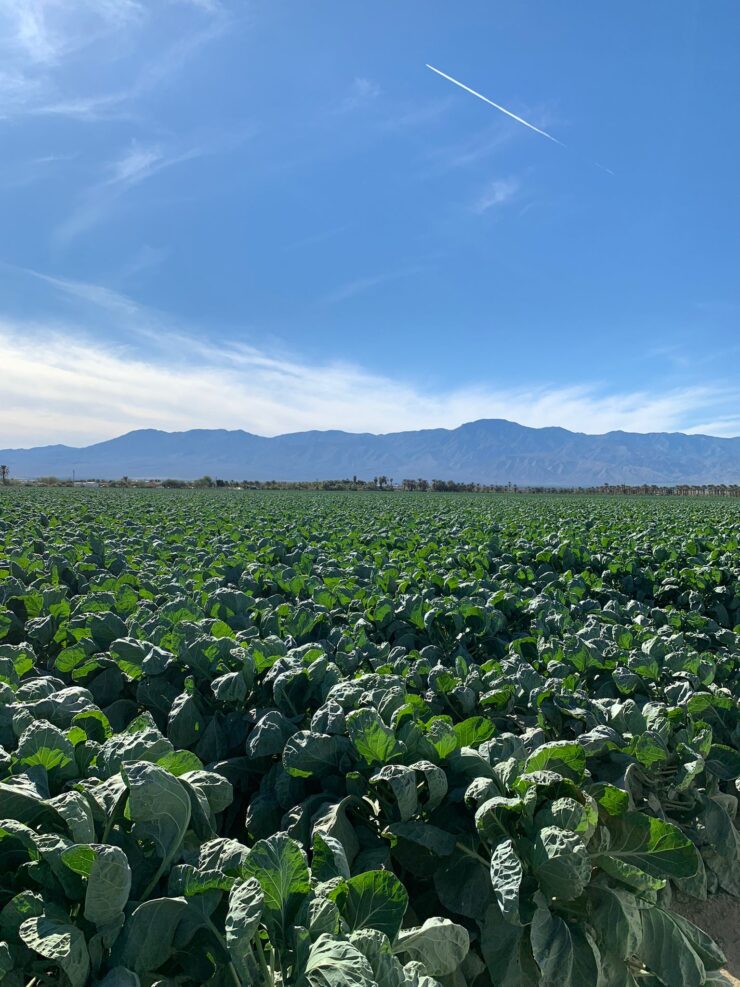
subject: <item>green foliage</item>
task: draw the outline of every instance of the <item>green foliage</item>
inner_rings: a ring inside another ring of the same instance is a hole
[[[715,983],[724,958],[710,937],[670,910],[671,894],[740,893],[740,844],[736,824],[740,754],[740,517],[736,503],[572,498],[502,499],[294,493],[36,489],[7,488],[0,495],[0,977],[5,984],[247,987],[624,987]]]

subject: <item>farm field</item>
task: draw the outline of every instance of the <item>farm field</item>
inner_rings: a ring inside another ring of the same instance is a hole
[[[720,984],[724,957],[710,937],[674,910],[715,895],[740,897],[740,845],[736,823],[740,759],[740,501],[711,499],[209,491],[5,489],[0,489],[0,983],[2,987],[196,985],[219,987],[697,987]]]

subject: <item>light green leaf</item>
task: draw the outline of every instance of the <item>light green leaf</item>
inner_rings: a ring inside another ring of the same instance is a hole
[[[590,880],[592,866],[585,844],[575,833],[552,826],[547,826],[540,831],[535,840],[531,860],[532,871],[539,882],[542,892],[548,897],[568,900],[579,897]]]
[[[328,895],[336,902],[342,916],[351,930],[363,928],[372,928],[384,933],[393,942],[400,929],[408,904],[408,895],[402,883],[390,871],[368,871],[344,881]]]
[[[473,716],[453,725],[459,747],[475,747],[492,737],[496,729],[492,721],[482,716]]]
[[[422,963],[428,972],[435,976],[445,976],[453,973],[459,968],[468,952],[470,943],[468,931],[463,927],[445,918],[429,918],[420,927],[404,930],[399,933],[393,947],[394,953],[405,955]]]
[[[638,812],[631,812],[621,816],[611,818],[608,822],[610,841],[608,849],[595,855],[594,863],[617,878],[628,879],[630,875],[635,878],[634,869],[639,869],[657,880],[691,877],[698,868],[697,850],[678,828],[657,818]],[[654,881],[646,886],[655,887]]]
[[[490,877],[497,901],[502,913],[507,920],[515,924],[519,923],[519,894],[523,876],[523,866],[515,851],[512,840],[508,839],[498,844],[492,852],[490,866]]]
[[[565,777],[577,782],[583,779],[586,763],[586,756],[583,747],[574,741],[555,741],[541,745],[527,760],[524,767],[524,773],[546,770],[557,772]]]
[[[326,881],[337,877],[344,878],[350,878],[350,869],[344,848],[341,842],[333,836],[317,831],[313,836],[311,871],[314,878],[319,881]]]
[[[53,961],[63,970],[72,987],[86,987],[90,969],[90,960],[84,934],[77,927],[59,920],[44,915],[27,919],[20,926],[19,933],[21,940],[30,948],[46,959]]]
[[[306,855],[299,843],[284,833],[278,833],[266,839],[258,841],[251,850],[242,868],[243,878],[255,877],[261,886],[264,894],[264,923],[274,944],[279,947],[285,944],[296,915],[305,897],[310,892],[310,877]]]
[[[368,961],[371,967],[375,983],[384,987],[406,987],[406,980],[403,968],[397,957],[393,953],[389,939],[382,933],[373,929],[361,929],[350,933],[350,943],[359,950]]]
[[[385,725],[377,712],[371,709],[359,709],[350,713],[346,719],[349,736],[355,748],[361,757],[369,764],[387,764],[403,751],[403,747],[396,738],[393,730]]]
[[[228,951],[235,968],[245,982],[249,982],[249,960],[252,954],[251,942],[258,930],[263,911],[264,895],[259,881],[254,877],[234,886],[229,894],[227,915],[225,922],[225,939]]]
[[[378,987],[374,979],[372,967],[363,954],[350,943],[334,939],[324,933],[316,941],[310,950],[305,970],[305,978],[309,987]]]
[[[176,778],[163,769],[147,762],[136,762],[125,766],[122,773],[128,787],[128,814],[134,824],[134,835],[153,840],[158,847],[162,861],[162,871],[173,858],[182,843],[190,821],[191,805],[188,793]]]
[[[339,771],[344,763],[351,766],[350,753],[350,745],[346,738],[337,736],[307,731],[300,731],[293,734],[286,742],[282,755],[283,766],[288,773],[295,777],[322,777],[327,774]]]
[[[107,925],[119,918],[128,900],[132,878],[131,870],[125,853],[119,847],[99,844],[87,845],[77,844],[61,852],[62,860],[73,871],[87,878],[84,914],[86,919],[99,927]]]

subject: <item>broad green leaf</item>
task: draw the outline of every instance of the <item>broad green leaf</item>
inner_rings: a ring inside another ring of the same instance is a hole
[[[405,979],[404,982],[405,987],[442,987],[441,982],[427,974],[425,967],[417,961],[411,961],[403,966],[403,970]]]
[[[475,815],[475,822],[476,828],[482,837],[491,844],[495,844],[503,837],[508,838],[525,808],[522,799],[499,796],[494,796],[485,800],[477,809]]]
[[[168,893],[173,896],[182,896],[189,898],[212,891],[230,891],[235,883],[235,878],[227,875],[217,869],[200,869],[186,864],[174,866],[169,874],[168,885]]]
[[[45,720],[39,720],[28,726],[19,739],[16,754],[18,761],[26,767],[40,766],[55,780],[62,781],[75,777],[77,773],[73,746],[61,731]]]
[[[522,863],[516,854],[512,840],[508,839],[497,844],[491,855],[490,870],[491,883],[493,887],[497,901],[502,913],[507,920],[515,924],[519,923],[519,895],[524,873]]]
[[[380,795],[395,805],[395,809],[402,822],[412,818],[417,811],[418,803],[417,781],[415,770],[405,765],[386,765],[371,777],[370,781],[377,789]]]
[[[369,709],[360,709],[352,712],[347,716],[347,727],[350,738],[359,755],[369,764],[386,764],[400,754],[403,749],[392,729],[386,726],[376,711]]]
[[[157,846],[162,860],[162,870],[171,861],[182,843],[190,821],[191,805],[188,793],[176,778],[163,769],[147,762],[136,762],[126,766],[122,773],[128,787],[129,795],[127,812],[134,825],[134,833],[139,837],[153,840]]]
[[[454,852],[457,844],[457,838],[454,834],[428,823],[410,821],[393,823],[388,827],[388,831],[396,837],[422,847],[437,856],[444,857]]]
[[[440,900],[446,909],[453,914],[473,918],[481,917],[494,899],[494,893],[491,881],[490,867],[473,855],[458,850],[449,856],[442,859],[433,876],[434,887]]]
[[[285,833],[278,833],[265,840],[259,840],[251,850],[242,868],[243,878],[255,877],[261,886],[264,896],[264,923],[275,945],[282,948],[287,941],[290,928],[305,897],[310,892],[310,881],[308,865],[305,853],[299,844]]]
[[[115,921],[122,913],[128,901],[132,878],[130,866],[125,853],[119,847],[99,844],[87,845],[77,844],[62,852],[62,860],[71,870],[87,878],[84,913],[85,918],[98,927],[107,925]]]
[[[626,873],[619,865],[640,870],[657,879],[680,878],[691,877],[698,868],[697,852],[691,843],[677,827],[639,812],[631,812],[622,816],[611,818],[608,823],[610,840],[608,849],[595,855],[594,863],[617,878]]]
[[[531,928],[531,942],[534,958],[541,971],[542,987],[582,987],[598,984],[600,960],[598,949],[583,928],[575,923],[569,923],[546,908],[539,907],[535,912]]]
[[[429,973],[435,976],[445,976],[453,973],[460,967],[468,952],[470,941],[468,931],[462,926],[443,918],[429,918],[419,927],[404,930],[399,933],[393,946],[394,952],[421,962]]]
[[[487,908],[481,924],[480,949],[488,969],[496,972],[497,984],[501,987],[539,987],[540,975],[531,952],[529,928],[511,924],[505,920],[496,904]]]
[[[27,778],[21,776],[6,783],[0,781],[0,804],[4,815],[34,827],[42,825],[52,831],[65,832],[67,828],[65,820],[59,811],[52,806],[51,801],[43,798]]]
[[[591,883],[588,889],[589,909],[589,922],[595,933],[598,945],[604,956],[608,952],[614,954],[623,961],[636,953],[642,936],[641,914],[636,896],[630,892],[604,884]]]
[[[642,910],[642,934],[641,941],[637,954],[649,971],[658,976],[667,987],[702,987],[706,978],[706,970],[701,958],[683,934],[679,925],[669,913],[658,907],[653,907]]]
[[[344,848],[340,841],[334,837],[317,831],[313,835],[311,871],[313,878],[320,881],[327,881],[337,877],[344,878],[350,878],[350,869]]]
[[[117,966],[110,970],[99,982],[99,987],[140,987],[141,983],[137,974],[121,966]]]
[[[31,949],[60,967],[68,979],[71,987],[86,987],[90,970],[90,959],[84,935],[76,926],[45,916],[28,918],[20,926],[19,933],[21,940]]]
[[[536,814],[535,823],[538,827],[553,826],[576,833],[584,842],[588,841],[598,825],[598,812],[595,802],[590,799],[584,804],[571,797],[562,797],[549,802]]]
[[[565,777],[577,782],[582,780],[585,772],[586,756],[583,747],[576,742],[564,741],[555,741],[541,745],[527,760],[524,767],[524,773],[546,770],[557,772]]]
[[[330,897],[335,901],[342,916],[351,930],[366,928],[376,929],[388,936],[389,940],[394,940],[400,929],[408,904],[408,895],[402,883],[389,871],[368,871],[343,881],[330,893]]]
[[[128,918],[123,933],[119,958],[122,965],[139,974],[146,974],[157,970],[169,960],[173,952],[175,937],[179,926],[189,912],[189,905],[185,898],[175,897],[151,899],[138,906]]]
[[[361,929],[351,933],[349,938],[352,946],[359,950],[369,963],[372,969],[373,979],[375,983],[384,987],[407,987],[407,982],[402,965],[398,959],[393,953],[388,937],[375,929]]]
[[[322,777],[327,774],[341,771],[343,767],[345,772],[351,764],[350,745],[346,738],[307,731],[300,731],[290,736],[286,743],[282,755],[283,765],[288,774],[297,777]]]
[[[466,719],[459,723],[453,725],[454,730],[460,747],[475,747],[487,740],[495,733],[495,726],[492,721],[482,716],[474,716]]]
[[[549,898],[568,900],[579,897],[590,880],[592,865],[586,846],[581,838],[572,832],[548,825],[538,833],[534,843],[531,859],[532,872],[539,882],[541,891]]]
[[[350,943],[341,941],[324,934],[320,936],[311,947],[305,969],[305,979],[309,987],[378,987],[373,977],[373,970],[368,961],[358,949]]]
[[[225,922],[225,939],[228,951],[235,968],[244,981],[249,982],[250,974],[248,961],[251,957],[251,942],[258,930],[263,911],[264,895],[259,881],[255,878],[250,878],[234,886],[229,894],[227,915]]]

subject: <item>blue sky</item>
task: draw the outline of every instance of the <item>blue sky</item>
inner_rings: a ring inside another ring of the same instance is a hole
[[[264,0],[0,0],[0,364],[3,368],[0,446],[91,442],[135,428],[241,427],[264,434],[312,428],[388,431],[495,417],[593,432],[615,428],[740,434],[740,199],[737,194],[740,70],[736,55],[740,10],[734,0],[625,0],[621,3],[449,0]],[[562,141],[555,144],[429,71],[431,63]]]

